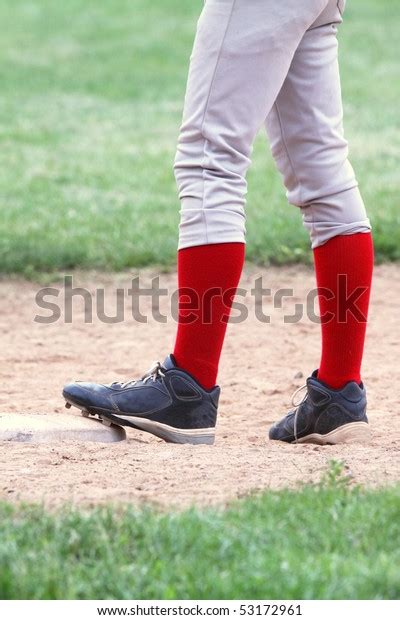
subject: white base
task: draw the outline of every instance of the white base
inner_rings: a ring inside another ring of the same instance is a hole
[[[93,418],[89,419],[80,415],[70,414],[5,413],[0,413],[0,441],[7,441],[41,443],[47,443],[65,441],[97,442],[108,443],[121,441],[126,439],[126,434],[123,428],[114,424],[110,426],[103,425],[101,421]]]

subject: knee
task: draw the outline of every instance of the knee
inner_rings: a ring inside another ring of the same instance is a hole
[[[181,129],[174,165],[174,172],[181,204],[180,219],[179,249],[196,245],[233,242],[245,242],[245,209],[247,186],[245,176],[246,160],[235,150],[227,133],[215,131],[209,134],[203,127],[200,131],[195,124],[187,122]]]
[[[239,173],[231,164],[232,160],[226,150],[216,150],[215,142],[207,141],[201,135],[198,139],[188,140],[179,140],[174,166],[174,172],[181,204],[179,235],[179,249],[198,245],[233,242],[245,242],[246,229],[245,224],[245,198],[247,185],[244,175]]]
[[[295,127],[293,122],[281,116],[286,110],[280,111],[276,105],[267,119],[267,131],[270,141],[272,153],[278,169],[282,176],[287,192],[288,201],[296,207],[306,207],[318,201],[323,197],[329,196],[357,187],[357,183],[353,169],[348,159],[348,144],[341,129],[332,121],[321,126],[315,134],[310,122],[301,124],[300,120]]]
[[[301,154],[298,145],[291,144],[275,143],[274,155],[279,169],[283,176],[289,203],[300,208],[303,216],[304,227],[308,230],[313,248],[323,244],[331,238],[339,235],[368,232],[371,228],[353,169],[348,159],[347,141],[341,136],[337,135],[328,140],[319,143],[318,147],[303,140]]]
[[[355,189],[358,185],[353,168],[347,157],[347,143],[343,140],[321,148],[319,153],[304,153],[301,159],[294,165],[292,160],[286,159],[283,172],[289,202],[295,206],[302,208],[321,202],[325,202],[326,198]]]

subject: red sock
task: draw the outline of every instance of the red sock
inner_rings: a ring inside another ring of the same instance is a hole
[[[314,249],[314,257],[320,307],[322,336],[322,355],[317,377],[336,390],[341,388],[349,381],[360,383],[360,372],[363,353],[373,266],[373,245],[371,233],[359,233],[357,234],[334,237],[325,244]]]
[[[204,388],[209,389],[215,386],[220,356],[232,303],[239,281],[244,261],[245,251],[245,243],[223,243],[199,246],[182,249],[178,253],[179,317],[174,353],[177,365],[192,374]]]

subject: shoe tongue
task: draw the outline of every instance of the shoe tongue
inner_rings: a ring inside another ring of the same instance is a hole
[[[327,385],[318,380],[318,376],[317,375],[318,371],[316,369],[312,374],[307,380],[307,389],[308,395],[314,405],[320,406],[329,402],[331,398],[331,391]]]
[[[165,370],[169,370],[177,367],[175,359],[173,355],[171,354],[167,356],[162,364],[162,368]]]

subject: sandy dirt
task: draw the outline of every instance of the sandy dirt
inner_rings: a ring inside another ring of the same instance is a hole
[[[400,412],[398,406],[400,331],[398,323],[400,288],[400,267],[391,265],[377,267],[363,376],[368,389],[372,437],[368,445],[318,446],[272,443],[267,440],[268,427],[288,409],[292,393],[319,363],[319,327],[308,318],[292,324],[284,323],[284,316],[294,314],[294,304],[304,303],[309,290],[315,287],[312,271],[305,268],[267,269],[247,268],[241,284],[250,292],[256,278],[262,275],[264,288],[294,290],[294,297],[284,299],[282,308],[273,309],[271,299],[266,298],[263,311],[272,315],[270,325],[255,319],[254,298],[247,294],[248,320],[230,326],[221,364],[220,381],[222,393],[216,443],[212,446],[169,445],[147,434],[128,429],[128,441],[112,444],[67,442],[46,445],[27,443],[3,442],[0,449],[0,497],[12,501],[36,501],[53,508],[66,502],[88,505],[110,502],[153,503],[163,507],[185,507],[189,505],[216,505],[267,488],[279,488],[320,479],[330,459],[343,459],[356,482],[371,485],[392,484],[400,479]],[[106,325],[95,317],[92,324],[85,324],[81,300],[77,299],[72,323],[66,324],[61,317],[56,323],[45,325],[33,321],[36,314],[49,315],[34,303],[40,284],[8,279],[1,282],[0,349],[0,412],[65,413],[61,386],[72,378],[103,382],[141,377],[154,359],[162,359],[172,348],[176,323],[169,317],[164,325],[151,317],[146,324],[132,320],[128,298],[126,302],[125,322]],[[131,275],[74,274],[74,285],[84,286],[93,294],[96,288],[105,287],[106,310],[110,315],[115,311],[115,288],[129,288]],[[175,290],[175,274],[161,274],[161,286]],[[149,284],[156,271],[141,271],[141,284]],[[160,312],[168,312],[170,300],[163,298]],[[141,302],[142,314],[149,314],[149,300]],[[56,301],[63,307],[63,296],[61,292]]]

